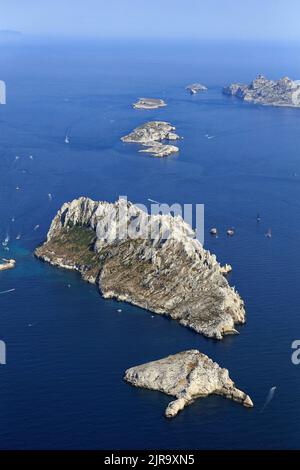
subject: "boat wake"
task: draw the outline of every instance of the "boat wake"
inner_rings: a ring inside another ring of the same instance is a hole
[[[260,411],[260,413],[264,413],[263,412],[268,405],[272,400],[274,398],[275,392],[277,387],[275,386],[273,387],[269,390],[269,392],[267,398],[263,406]]]
[[[11,289],[0,292],[0,295],[10,293],[15,291],[17,289],[14,288],[12,289]]]

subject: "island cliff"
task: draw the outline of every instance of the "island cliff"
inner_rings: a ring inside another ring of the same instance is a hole
[[[37,257],[56,266],[79,271],[85,280],[97,284],[103,297],[125,301],[159,314],[164,314],[184,325],[206,336],[221,339],[224,335],[237,333],[234,325],[245,323],[244,303],[234,288],[230,287],[215,256],[203,248],[189,225],[184,222],[182,218],[169,215],[149,215],[136,206],[121,198],[115,203],[99,202],[83,197],[63,205],[53,220],[45,243],[34,251]],[[116,228],[118,224],[128,229],[132,224],[135,234],[144,231],[145,227],[156,228],[145,238],[116,237]],[[105,237],[101,236],[103,227],[105,227]]]
[[[278,106],[300,107],[300,81],[294,81],[286,77],[283,78],[277,81],[269,80],[260,74],[259,76],[248,85],[236,83],[230,84],[232,85],[223,88],[223,93],[231,96],[235,96],[245,101],[258,104]]]
[[[192,403],[195,399],[207,396],[213,394],[220,395],[243,404],[245,407],[253,407],[253,403],[249,396],[240,390],[236,388],[234,382],[230,379],[228,370],[222,368],[208,357],[197,350],[187,350],[168,357],[128,369],[125,373],[124,380],[137,387],[160,391],[168,395],[176,397],[176,400],[170,402],[165,411],[165,416],[169,418],[176,416],[180,410]]]

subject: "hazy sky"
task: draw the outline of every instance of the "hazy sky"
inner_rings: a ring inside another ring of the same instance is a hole
[[[139,37],[204,38],[229,39],[233,38],[246,39],[276,39],[281,40],[300,39],[300,0],[0,0],[0,29],[11,29],[18,30],[28,33],[35,33],[96,36],[105,37]]]

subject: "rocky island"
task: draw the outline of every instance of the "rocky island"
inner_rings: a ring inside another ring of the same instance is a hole
[[[157,109],[163,107],[167,106],[166,105],[165,101],[161,99],[149,98],[139,98],[139,100],[135,103],[133,104],[133,108],[136,109],[144,109],[148,110]]]
[[[248,85],[238,83],[234,83],[229,86],[223,88],[223,92],[224,94],[237,97],[245,101],[257,104],[279,106],[300,107],[300,81],[294,81],[286,77],[276,81],[268,79],[262,75],[260,75]]]
[[[190,92],[191,95],[196,94],[200,92],[203,92],[208,90],[207,87],[199,83],[193,83],[195,84],[188,85],[186,88],[186,90]]]
[[[139,150],[140,153],[149,153],[153,156],[158,157],[163,157],[171,155],[171,154],[179,152],[179,148],[176,146],[168,144],[164,144],[160,142],[153,142],[150,146],[147,144],[142,144],[147,148]]]
[[[0,263],[0,271],[8,270],[10,269],[14,269],[16,265],[16,261],[13,259],[8,259],[10,260],[3,259],[4,263]]]
[[[171,318],[205,336],[220,339],[225,335],[237,333],[234,325],[245,323],[244,303],[234,288],[230,287],[215,256],[205,249],[195,237],[194,231],[181,217],[168,215],[150,215],[123,198],[114,203],[93,201],[85,196],[63,205],[53,220],[48,233],[46,242],[34,252],[37,257],[53,265],[78,271],[85,280],[97,284],[103,297],[125,301],[158,314],[166,315]],[[133,236],[124,236],[123,229],[127,231],[133,230]]]
[[[253,407],[253,403],[249,396],[240,390],[236,388],[234,382],[230,379],[228,370],[221,367],[207,356],[201,353],[197,350],[189,350],[168,356],[168,357],[131,368],[126,371],[124,379],[131,384],[138,387],[159,391],[176,398],[176,400],[170,402],[165,411],[165,416],[169,418],[175,417],[181,409],[189,405],[199,398],[205,397],[212,394],[220,395],[240,403],[247,407]]]
[[[176,146],[160,142],[165,140],[170,141],[170,140],[174,141],[179,139],[179,136],[174,131],[177,129],[168,122],[160,121],[150,121],[136,128],[129,134],[121,138],[122,141],[126,143],[135,143],[143,145],[146,149],[139,150],[139,152],[145,152],[149,153],[153,156],[159,157],[163,157],[179,151],[179,148]]]

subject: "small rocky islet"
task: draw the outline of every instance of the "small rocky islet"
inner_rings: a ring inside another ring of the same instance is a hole
[[[11,270],[9,269],[14,269],[16,265],[16,260],[12,259],[3,259],[1,263],[0,261],[0,271]]]
[[[193,95],[198,93],[207,91],[208,89],[206,86],[200,83],[194,83],[187,86],[186,85],[186,90],[191,94]]]
[[[133,143],[140,144],[146,148],[139,150],[139,152],[148,153],[156,157],[163,157],[179,152],[179,148],[177,146],[162,142],[165,141],[177,141],[180,137],[175,132],[176,128],[169,123],[164,121],[150,121],[136,128],[129,134],[120,139],[125,143]]]
[[[130,368],[125,373],[124,380],[134,386],[138,387],[162,392],[177,398],[169,403],[165,411],[165,416],[169,418],[175,417],[183,408],[193,403],[196,399],[205,397],[213,394],[220,395],[240,403],[246,407],[253,407],[253,403],[251,399],[247,394],[235,387],[234,383],[229,376],[228,370],[221,367],[207,356],[196,350],[188,350],[169,356],[165,358]]]
[[[132,105],[134,109],[138,109],[149,110],[157,109],[163,107],[167,105],[164,100],[155,98],[139,98],[137,102]]]

